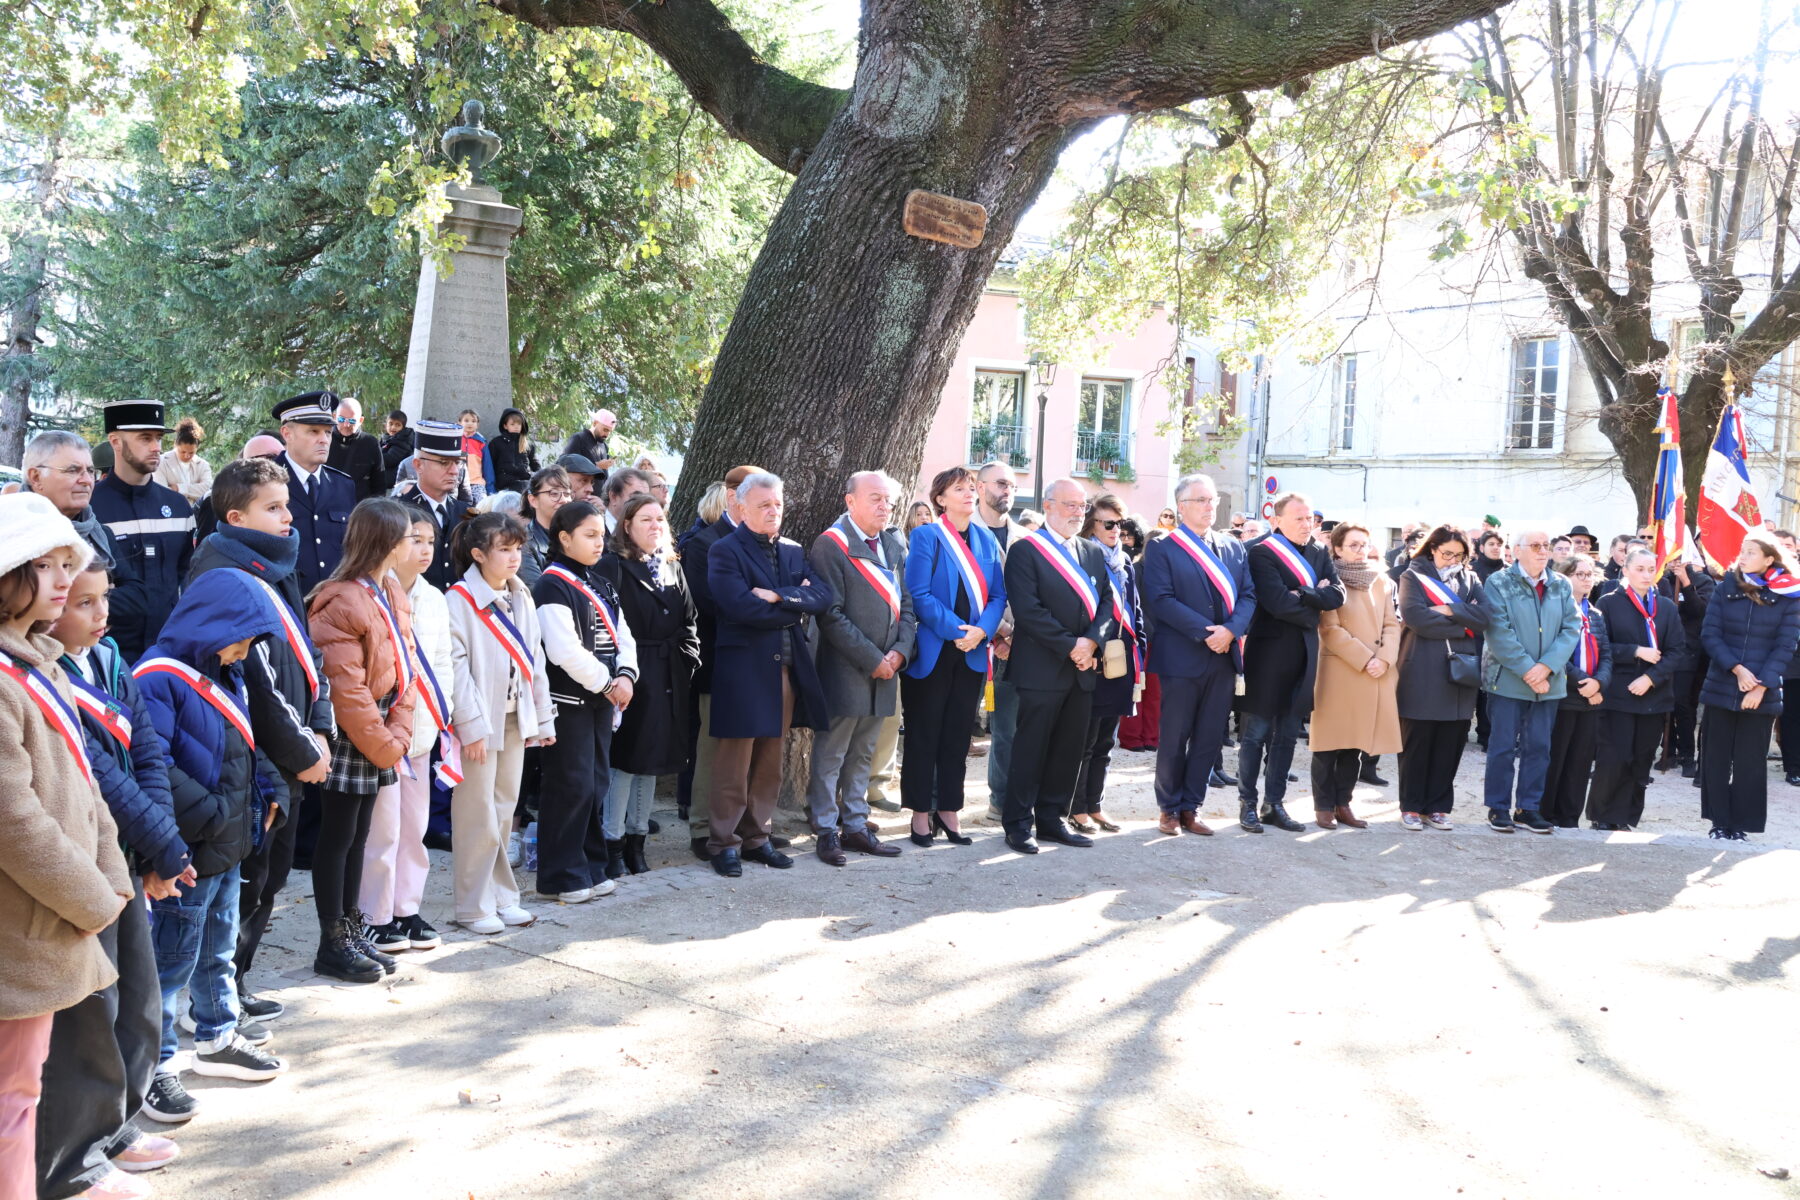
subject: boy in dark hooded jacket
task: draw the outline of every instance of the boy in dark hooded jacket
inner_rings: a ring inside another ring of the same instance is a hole
[[[509,407],[503,410],[499,419],[499,431],[488,444],[488,455],[491,462],[495,486],[499,489],[524,493],[531,477],[539,468],[535,448],[529,436],[528,422],[521,410]]]
[[[135,677],[151,720],[167,745],[170,784],[178,826],[192,853],[198,883],[175,897],[153,901],[151,923],[162,996],[162,1034],[155,1101],[171,1112],[194,1106],[168,1065],[177,1051],[177,997],[188,987],[196,1026],[193,1070],[199,1074],[256,1081],[274,1078],[287,1064],[259,1050],[249,1039],[267,1040],[266,1028],[241,1024],[233,973],[240,885],[239,867],[282,816],[277,773],[255,744],[242,665],[257,640],[284,636],[284,625],[269,592],[242,572],[222,571],[181,597],[159,637],[135,668]]]
[[[253,994],[245,980],[294,861],[298,813],[305,785],[322,783],[329,768],[334,716],[322,659],[307,634],[304,599],[295,570],[298,547],[288,508],[288,472],[267,458],[238,459],[219,470],[210,498],[219,524],[194,552],[189,585],[207,571],[234,570],[264,583],[292,618],[275,637],[254,644],[244,666],[252,730],[260,748],[279,771],[284,785],[276,798],[285,816],[240,867],[239,931],[234,959],[241,1015],[261,1022],[276,1019],[285,1011],[278,1001]]]

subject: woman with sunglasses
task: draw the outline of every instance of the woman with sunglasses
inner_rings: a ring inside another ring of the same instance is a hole
[[[1478,636],[1488,624],[1483,588],[1469,564],[1470,546],[1467,536],[1451,525],[1441,525],[1430,532],[1399,579],[1399,605],[1402,624],[1397,691],[1402,747],[1398,785],[1402,825],[1406,830],[1450,829],[1455,782],[1478,692]]]
[[[1177,527],[1177,516],[1173,507],[1166,507],[1159,513],[1156,523],[1156,528],[1166,533],[1171,532]]]
[[[1110,492],[1094,497],[1078,536],[1091,539],[1103,552],[1112,587],[1115,621],[1123,654],[1124,675],[1109,677],[1103,672],[1096,684],[1086,735],[1086,748],[1078,768],[1071,811],[1071,826],[1079,833],[1116,832],[1120,829],[1103,811],[1103,795],[1107,771],[1122,717],[1132,716],[1148,645],[1137,588],[1136,567],[1123,547],[1121,535],[1125,521],[1122,503]],[[1115,655],[1110,642],[1102,652]]]

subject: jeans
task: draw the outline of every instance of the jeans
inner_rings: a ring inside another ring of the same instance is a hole
[[[194,886],[172,898],[152,901],[152,935],[162,1000],[162,1030],[159,1065],[168,1063],[178,1050],[177,1001],[184,986],[189,990],[197,1046],[233,1034],[240,1018],[233,963],[237,933],[237,916],[241,882],[236,865],[224,873],[200,878]]]
[[[1484,786],[1486,807],[1500,810],[1539,811],[1545,790],[1553,730],[1559,705],[1556,700],[1528,701],[1487,693],[1490,730]],[[1517,787],[1515,799],[1515,762],[1517,767]]]
[[[989,719],[990,744],[987,767],[987,778],[990,806],[997,811],[1005,812],[1012,749],[1018,716],[1018,691],[1015,685],[996,678],[994,682],[994,710]]]
[[[630,774],[610,768],[610,785],[603,804],[603,831],[607,841],[619,841],[626,835],[648,835],[648,816],[651,812],[658,776]]]
[[[1266,763],[1265,804],[1270,805],[1282,804],[1302,721],[1302,715],[1290,709],[1272,718],[1263,714],[1243,712],[1240,719],[1239,756],[1239,802],[1246,806],[1256,804],[1258,771]]]

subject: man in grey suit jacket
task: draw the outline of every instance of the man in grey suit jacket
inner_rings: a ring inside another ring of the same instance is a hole
[[[846,513],[814,541],[809,557],[814,577],[828,584],[835,599],[820,619],[816,667],[825,692],[830,726],[814,738],[807,798],[811,820],[818,834],[816,853],[821,860],[840,867],[847,862],[846,849],[883,857],[898,856],[900,848],[882,844],[868,827],[869,807],[866,795],[874,750],[884,720],[897,712],[898,673],[913,653],[916,626],[911,597],[904,585],[905,545],[888,527],[895,483],[881,471],[860,471],[846,483]]]

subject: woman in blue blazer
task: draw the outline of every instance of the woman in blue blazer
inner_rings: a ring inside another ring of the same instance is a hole
[[[905,719],[901,784],[902,804],[912,812],[912,841],[929,847],[937,829],[956,844],[969,844],[959,829],[967,755],[976,710],[989,671],[991,644],[1006,608],[1002,551],[996,538],[974,517],[979,493],[976,473],[964,465],[940,472],[932,481],[929,497],[938,519],[913,529],[904,573],[918,622],[915,658],[903,670],[901,685]]]

